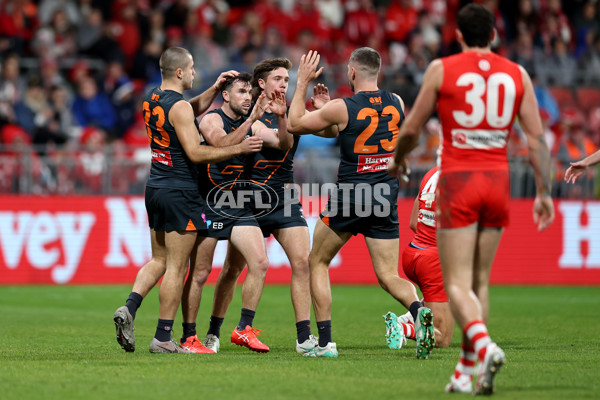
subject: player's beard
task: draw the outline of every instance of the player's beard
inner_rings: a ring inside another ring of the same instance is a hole
[[[351,90],[353,93],[355,88],[353,82],[350,80],[349,79],[350,88],[351,86]]]
[[[230,103],[230,107],[233,112],[239,116],[245,116],[248,114],[249,110],[244,110],[241,105],[235,105],[232,103]]]

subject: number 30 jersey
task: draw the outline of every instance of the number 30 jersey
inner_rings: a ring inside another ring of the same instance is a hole
[[[151,168],[147,186],[157,188],[198,189],[197,176],[198,176],[197,167],[188,157],[179,141],[174,127],[170,124],[168,116],[171,109],[177,102],[184,99],[181,93],[169,90],[161,91],[158,87],[146,94],[143,104],[143,114],[150,143],[152,158]],[[200,136],[199,125],[195,120],[196,127]]]
[[[387,164],[393,155],[398,137],[399,127],[404,119],[404,115],[399,98],[387,91],[379,90],[359,92],[348,98],[344,98],[348,113],[348,126],[339,133],[341,157],[338,174],[338,183],[362,183],[373,184],[382,182],[391,183],[396,180],[395,186],[398,180],[387,174]]]
[[[442,127],[443,139],[442,143],[441,166],[442,171],[482,169],[508,169],[506,146],[509,133],[516,115],[520,107],[524,91],[521,72],[517,64],[493,53],[482,54],[475,52],[465,52],[441,59],[443,66],[443,80],[438,99],[438,111]]]

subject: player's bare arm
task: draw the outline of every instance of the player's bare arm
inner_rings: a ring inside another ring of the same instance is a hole
[[[579,161],[570,163],[570,167],[566,170],[564,179],[568,183],[575,183],[577,179],[583,175],[587,171],[588,167],[593,166],[600,163],[600,150]]]
[[[205,116],[200,123],[200,130],[207,143],[213,146],[220,147],[229,146],[241,143],[250,130],[253,123],[261,117],[264,112],[264,108],[260,108],[258,101],[249,118],[233,132],[229,134],[225,132],[222,118],[217,114],[212,113]]]
[[[419,210],[419,198],[418,195],[415,199],[411,213],[409,223],[409,227],[412,231],[416,233],[417,231],[417,226]]]
[[[317,70],[320,57],[318,53],[310,50],[307,55],[302,55],[299,67],[297,84],[288,115],[288,130],[296,135],[309,134],[321,131],[336,125],[338,132],[344,129],[347,124],[348,116],[344,102],[340,99],[333,100],[325,104],[321,109],[311,112],[305,111],[305,100],[309,84],[318,77],[322,73],[323,67]]]
[[[439,90],[442,84],[443,72],[443,63],[439,60],[434,60],[427,69],[425,74],[423,83],[413,107],[400,128],[395,154],[388,166],[388,173],[396,177],[409,175],[408,166],[406,162],[406,156],[417,144],[422,127],[427,121],[436,106]]]
[[[221,91],[223,83],[227,77],[231,76],[231,77],[239,75],[239,71],[232,70],[221,73],[214,84],[208,89],[199,95],[194,97],[189,101],[192,106],[196,118],[206,112]]]
[[[185,101],[180,101],[171,108],[169,115],[169,121],[175,129],[178,138],[186,154],[192,162],[199,163],[207,163],[223,161],[228,159],[236,155],[259,151],[262,147],[262,139],[258,138],[249,138],[250,140],[244,142],[229,146],[217,148],[210,146],[202,146],[200,142],[200,137],[198,131],[194,122],[195,118],[191,105]]]
[[[550,162],[550,154],[544,137],[542,125],[537,102],[531,80],[525,70],[521,67],[521,73],[523,78],[524,94],[518,114],[520,124],[527,138],[531,164],[533,168],[536,181],[537,190],[537,194],[534,204],[533,217],[539,231],[545,229],[554,221],[554,209],[551,197]]]

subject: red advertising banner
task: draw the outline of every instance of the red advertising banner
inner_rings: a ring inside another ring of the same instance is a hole
[[[0,196],[0,284],[97,284],[132,283],[139,268],[150,259],[151,253],[144,199],[140,197],[72,197]],[[504,233],[492,272],[492,284],[523,284],[600,285],[600,202],[588,201],[555,201],[557,220],[546,232],[537,232],[532,220],[532,200],[514,200],[511,204],[511,225]],[[363,237],[359,236],[351,239],[333,261],[330,268],[331,283],[337,284],[377,284]],[[271,269],[267,275],[267,283],[289,283],[291,271],[285,253],[272,237],[266,240]],[[401,250],[411,240],[412,233],[407,226],[413,200],[399,200]],[[303,203],[310,229],[314,228],[321,205],[320,199],[304,198]],[[215,282],[225,257],[226,241],[221,241],[218,245],[209,282]]]

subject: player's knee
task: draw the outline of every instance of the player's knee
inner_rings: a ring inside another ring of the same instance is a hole
[[[206,282],[210,273],[212,268],[210,267],[207,269],[203,269],[199,271],[194,271],[192,278],[196,283],[200,285],[204,285]]]
[[[248,263],[249,272],[255,273],[257,274],[266,275],[269,265],[269,261],[267,257],[263,257],[252,263],[253,264]]]
[[[299,276],[308,276],[309,274],[309,260],[308,256],[304,257],[293,258],[290,262],[292,270],[292,274]]]
[[[452,335],[449,333],[443,332],[445,333],[439,332],[439,334],[438,335],[436,331],[436,337],[435,335],[436,343],[436,347],[439,348],[446,348],[450,346],[452,339]]]
[[[331,260],[325,257],[317,252],[312,252],[311,250],[311,252],[308,259],[309,267],[311,269],[326,266],[324,267],[328,267]]]

